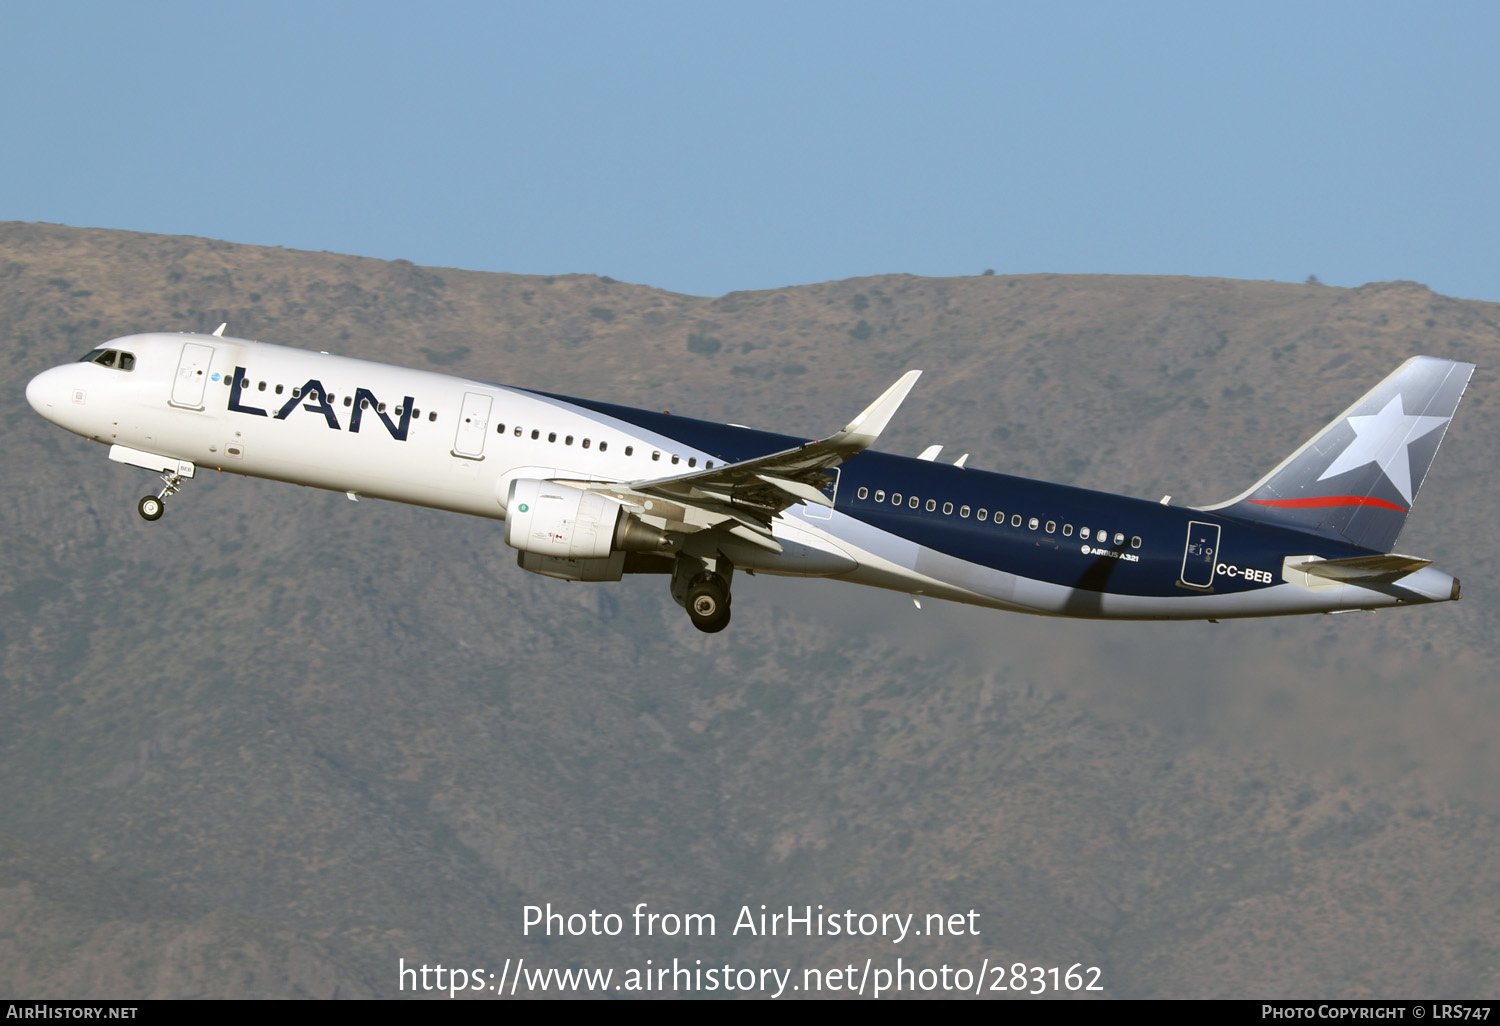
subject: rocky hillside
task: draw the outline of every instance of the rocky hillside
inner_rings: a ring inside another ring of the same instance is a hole
[[[1350,289],[1205,279],[1043,275],[930,280],[896,275],[702,299],[594,277],[486,274],[204,240],[0,223],[0,341],[6,555],[0,598],[0,990],[20,996],[396,996],[399,964],[644,968],[646,960],[795,969],[874,965],[1099,965],[1107,996],[1444,995],[1493,992],[1500,981],[1496,862],[1496,508],[1493,368],[1500,364],[1500,305],[1447,299],[1411,282]],[[573,586],[522,573],[492,523],[227,476],[199,476],[154,526],[133,510],[151,480],[36,417],[22,396],[28,377],[118,334],[212,327],[244,336],[811,435],[835,428],[909,366],[927,371],[881,445],[908,454],[939,441],[977,466],[1189,503],[1223,499],[1262,473],[1407,356],[1421,351],[1480,364],[1400,545],[1464,578],[1463,603],[1378,614],[1222,624],[1099,624],[1014,617],[821,582],[737,579],[734,626],[717,637],[694,632],[658,577]],[[863,912],[979,912],[979,935],[890,939],[730,935],[740,907],[817,905]],[[626,914],[619,937],[523,937],[523,906]],[[715,937],[634,937],[627,914],[642,900],[656,911],[714,913]]]

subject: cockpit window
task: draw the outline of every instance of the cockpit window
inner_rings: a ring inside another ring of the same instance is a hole
[[[133,354],[110,349],[92,350],[80,358],[79,362],[93,362],[108,367],[125,371],[130,371],[134,369],[135,358]]]

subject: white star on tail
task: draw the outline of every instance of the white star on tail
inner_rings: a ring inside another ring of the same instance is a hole
[[[1401,396],[1397,394],[1378,414],[1348,417],[1348,422],[1357,436],[1319,477],[1320,481],[1374,462],[1410,505],[1412,498],[1410,465],[1407,450],[1409,444],[1447,423],[1448,417],[1409,416],[1404,413]]]

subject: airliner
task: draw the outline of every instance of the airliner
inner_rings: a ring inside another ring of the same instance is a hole
[[[671,595],[701,632],[719,632],[729,624],[734,571],[829,578],[907,593],[918,606],[928,597],[1034,614],[1102,619],[1199,620],[1376,609],[1456,600],[1460,582],[1424,560],[1392,550],[1475,366],[1470,363],[1413,356],[1243,494],[1212,507],[1173,505],[974,469],[938,460],[939,446],[909,458],[871,448],[921,374],[910,370],[841,430],[814,440],[226,336],[223,324],[213,333],[146,333],[117,338],[30,380],[25,394],[36,412],[73,433],[106,444],[112,461],[160,474],[162,486],[139,500],[139,515],[154,522],[183,485],[204,468],[501,520],[521,569],[565,581],[605,582],[644,572],[669,576]]]

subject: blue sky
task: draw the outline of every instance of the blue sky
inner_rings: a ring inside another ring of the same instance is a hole
[[[0,219],[130,229],[518,273],[589,272],[703,296],[893,271],[932,275],[1057,272],[1200,275],[1352,284],[1413,278],[1449,295],[1500,301],[1500,60],[1500,4],[910,3],[80,3],[0,0]]]

